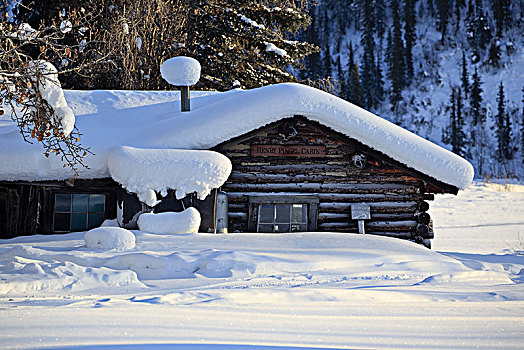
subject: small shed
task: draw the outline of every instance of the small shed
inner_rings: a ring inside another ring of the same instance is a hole
[[[441,192],[455,194],[473,179],[473,168],[467,161],[452,153],[348,102],[316,89],[298,84],[279,84],[251,90],[234,90],[227,92],[193,92],[191,112],[179,113],[179,92],[87,91],[65,91],[66,100],[77,116],[77,127],[84,133],[83,143],[96,153],[85,158],[89,169],[81,169],[77,181],[69,170],[63,169],[59,159],[44,158],[38,145],[25,144],[4,115],[0,125],[0,235],[5,238],[15,235],[83,230],[98,225],[106,218],[117,218],[121,226],[132,227],[139,213],[145,211],[178,211],[194,205],[202,215],[201,231],[207,232],[216,229],[218,197],[227,197],[227,222],[229,231],[276,233],[314,231],[326,231],[373,234],[408,239],[429,246],[433,233],[428,201]],[[149,152],[145,159],[155,158],[158,167],[148,172],[150,164],[137,171],[134,160],[117,172],[130,174],[126,180],[114,173],[125,147]],[[189,158],[208,159],[189,172],[167,150],[177,150]],[[144,196],[146,190],[152,190],[160,203],[148,203]],[[209,152],[208,156],[187,156],[191,150]],[[193,177],[200,167],[208,177]],[[206,185],[204,189],[197,187],[203,181]],[[227,166],[222,156],[231,160]],[[141,174],[139,181],[131,175]],[[169,178],[184,179],[170,182]]]

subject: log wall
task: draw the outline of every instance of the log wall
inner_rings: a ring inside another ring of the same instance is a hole
[[[428,244],[433,232],[420,227],[421,223],[417,219],[418,214],[426,208],[425,200],[432,199],[432,195],[425,193],[425,184],[422,179],[381,159],[378,159],[353,140],[300,117],[295,117],[271,125],[230,142],[218,146],[214,149],[230,158],[233,164],[232,174],[222,188],[229,195],[229,231],[248,231],[249,196],[273,194],[288,195],[311,195],[319,197],[317,231],[358,232],[357,222],[351,220],[350,207],[352,203],[365,203],[370,205],[371,219],[365,223],[366,233],[409,239]],[[313,145],[326,147],[326,157],[275,157],[251,156],[251,145]],[[367,157],[363,169],[353,163],[352,157],[357,154],[363,154]]]
[[[58,181],[50,181],[34,183],[14,182],[0,182],[0,238],[4,239],[24,235],[53,233],[53,221],[54,199],[55,193],[98,193],[106,195],[105,217],[111,219],[116,218],[116,193],[122,189],[111,179],[100,179],[98,180],[78,180],[74,182]]]

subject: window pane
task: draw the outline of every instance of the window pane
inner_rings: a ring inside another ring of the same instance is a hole
[[[290,221],[290,205],[288,204],[277,204],[276,207],[276,218],[275,222],[282,223],[289,223]]]
[[[290,232],[290,225],[288,224],[275,224],[274,227],[274,232]]]
[[[71,231],[81,231],[86,230],[87,226],[87,213],[74,213],[72,214],[71,225]]]
[[[71,210],[71,195],[69,194],[55,194],[55,212],[70,212]]]
[[[259,222],[262,223],[273,223],[274,221],[274,205],[270,204],[263,204],[259,206]]]
[[[265,233],[269,232],[273,232],[273,224],[259,224],[258,227],[258,232],[265,232]]]
[[[99,227],[102,223],[104,219],[104,213],[89,213],[88,216],[88,229],[94,228],[95,227]]]
[[[105,200],[105,195],[97,194],[93,194],[89,195],[89,212],[96,212],[103,213],[105,210],[104,206]]]
[[[307,231],[307,224],[292,224],[291,227],[291,232],[303,232]]]
[[[291,222],[294,223],[303,223],[307,221],[306,219],[307,217],[306,211],[307,205],[303,204],[293,204],[291,210]]]
[[[54,231],[58,232],[61,231],[70,231],[70,215],[72,214],[66,213],[55,213],[54,216]]]
[[[73,203],[72,210],[73,212],[82,213],[87,213],[88,205],[87,207],[88,201],[88,194],[73,194]]]

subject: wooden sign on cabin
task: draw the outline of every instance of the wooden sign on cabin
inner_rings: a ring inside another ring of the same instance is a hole
[[[326,156],[326,146],[306,145],[251,145],[251,156],[264,157],[306,157],[321,158]]]

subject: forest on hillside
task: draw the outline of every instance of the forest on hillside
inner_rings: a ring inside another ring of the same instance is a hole
[[[468,159],[474,166],[478,177],[523,178],[524,149],[524,4],[519,0],[388,0],[320,0],[317,6],[311,8],[312,22],[303,36],[306,40],[319,46],[321,51],[306,58],[307,70],[302,71],[302,77],[313,79],[332,77],[335,83],[333,93],[439,144]]]
[[[51,62],[57,68],[62,86],[69,89],[124,89],[147,90],[172,89],[159,74],[160,64],[169,57],[184,55],[199,59],[203,68],[202,80],[194,88],[224,90],[239,87],[247,89],[287,81],[296,81],[322,88],[377,114],[468,159],[474,165],[477,177],[524,178],[524,3],[520,0],[269,0],[258,1],[236,0],[45,0],[0,0],[0,79],[11,79],[12,85],[1,84],[0,94],[3,101],[21,101],[31,107],[17,120],[24,137],[41,140],[47,153],[57,150],[70,155],[70,165],[81,160],[86,149],[78,143],[78,133],[66,138],[55,137],[61,132],[49,130],[54,111],[34,93],[29,61],[37,58]]]

